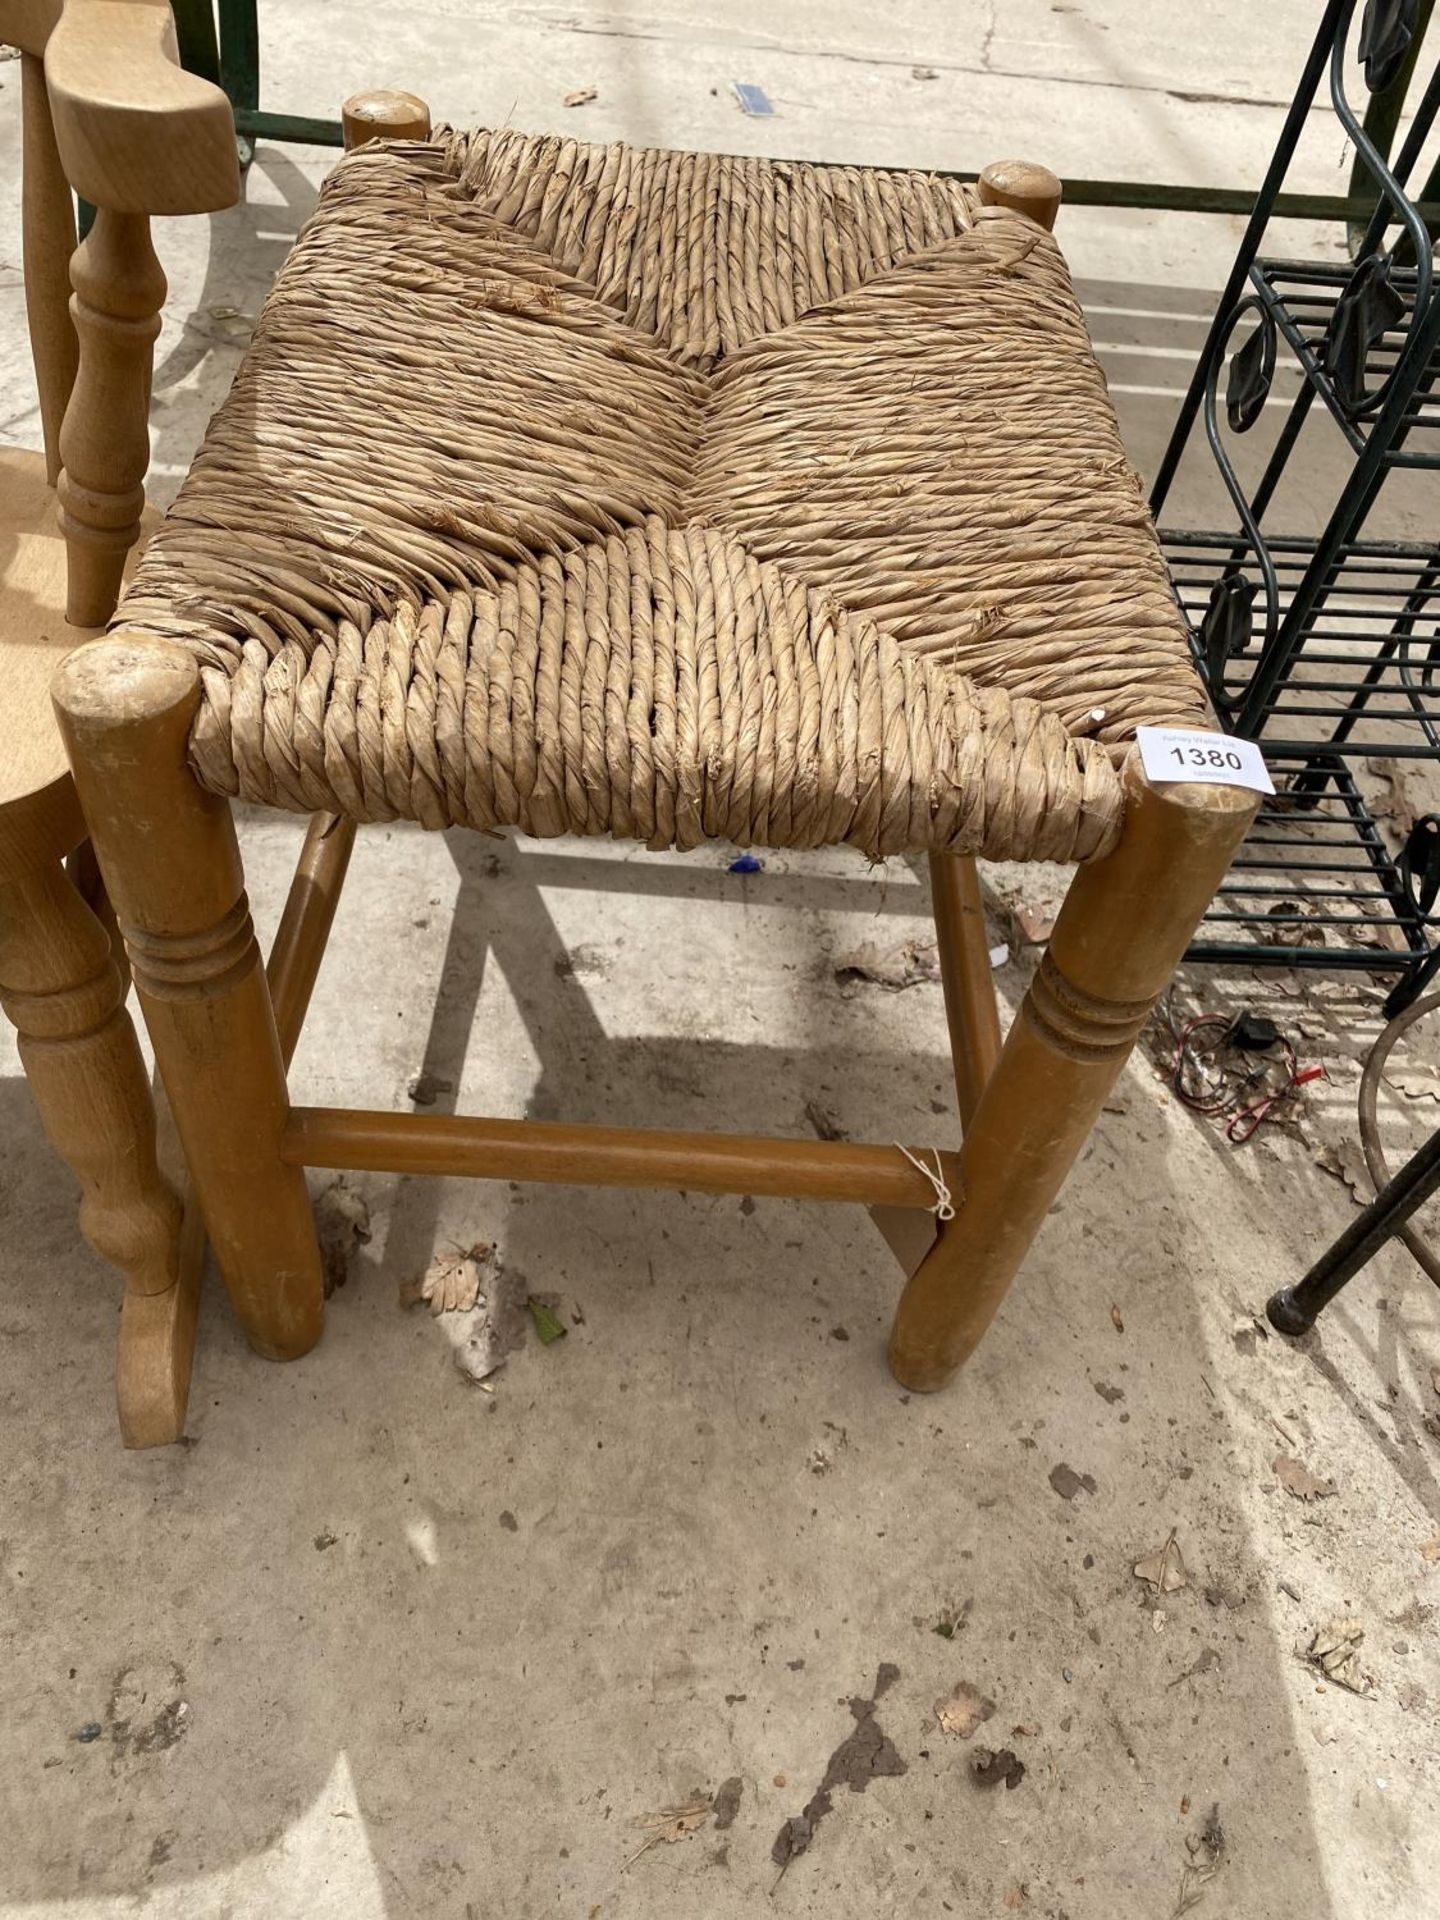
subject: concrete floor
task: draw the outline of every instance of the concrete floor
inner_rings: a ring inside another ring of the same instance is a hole
[[[1352,1201],[1313,1157],[1350,1134],[1357,1058],[1378,1026],[1374,989],[1188,972],[1179,1003],[1267,1007],[1331,1070],[1297,1126],[1238,1149],[1178,1106],[1140,1053],[984,1347],[953,1391],[928,1401],[900,1393],[882,1361],[898,1273],[862,1214],[794,1204],[357,1178],[374,1222],[314,1355],[285,1369],[249,1356],[213,1283],[207,1295],[187,1445],[138,1457],[118,1449],[110,1401],[118,1286],[76,1237],[73,1188],[47,1151],[8,1039],[0,1039],[0,1425],[0,1914],[7,1920],[358,1920],[998,1914],[1163,1920],[1190,1910],[1242,1920],[1420,1920],[1436,1907],[1440,1569],[1419,1551],[1440,1525],[1440,1303],[1402,1252],[1386,1252],[1300,1351],[1258,1332],[1252,1314],[1348,1220]],[[939,987],[841,989],[836,955],[925,933],[924,886],[906,864],[768,855],[761,875],[732,876],[722,851],[662,860],[628,849],[372,830],[363,836],[293,1083],[301,1100],[400,1107],[420,1071],[454,1083],[436,1108],[807,1132],[817,1112],[868,1138],[954,1139]],[[1169,11],[1122,3],[728,6],[291,5],[261,6],[268,104],[320,113],[362,82],[413,86],[442,114],[705,145],[965,166],[1017,150],[1090,174],[1254,181],[1273,140],[1314,6],[1213,4],[1202,36]],[[174,290],[156,378],[157,494],[171,492],[325,166],[324,154],[263,147],[242,209],[159,234]],[[1234,222],[1074,213],[1063,228],[1137,461],[1152,464],[1236,235]],[[568,1337],[517,1352],[483,1392],[453,1364],[467,1323],[400,1308],[397,1291],[442,1245],[495,1240],[514,1289],[556,1296]],[[771,1848],[856,1725],[850,1701],[903,1767],[847,1792],[779,1882]],[[11,196],[0,229],[0,432],[32,441]],[[299,826],[271,816],[241,826],[262,936],[274,925]],[[1299,1654],[1335,1613],[1361,1620],[1369,1699],[1324,1682]],[[740,1782],[734,1822],[645,1850],[636,1818]],[[936,1703],[964,1680],[996,1704],[971,1742],[936,1724]],[[1158,1603],[1131,1568],[1175,1532],[1190,1579]],[[976,1745],[1013,1748],[1027,1769],[1015,1792],[970,1778]],[[1311,1504],[1276,1482],[1283,1450],[1338,1488]],[[0,65],[0,176],[13,178],[18,90]],[[732,78],[764,85],[776,117],[744,120],[726,93]],[[1052,879],[990,871],[995,906]],[[1337,185],[1344,156],[1317,140],[1307,179]],[[1029,972],[1013,961],[996,975],[1009,1013]],[[590,83],[597,102],[567,113],[562,95]]]

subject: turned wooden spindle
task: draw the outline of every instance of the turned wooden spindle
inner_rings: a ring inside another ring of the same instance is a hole
[[[69,312],[70,264],[75,245],[74,204],[57,149],[42,58],[27,51],[21,57],[23,202],[22,209],[23,273],[30,341],[38,394],[48,482],[55,485],[60,469],[59,436],[77,370],[78,343]]]
[[[70,624],[93,627],[105,624],[116,607],[126,556],[139,536],[149,444],[147,420],[153,350],[167,283],[151,243],[148,216],[99,209],[90,232],[73,256],[71,313],[80,344],[79,368],[59,440],[63,468],[58,487],[69,565],[66,617]]]
[[[229,805],[198,787],[187,764],[188,737],[201,694],[196,660],[182,647],[124,632],[71,654],[54,681],[55,704],[83,808],[126,944],[136,989],[218,1264],[252,1346],[269,1358],[293,1358],[309,1349],[322,1331],[323,1297],[320,1261],[304,1174],[279,1157],[288,1101],[280,1041],[247,903]]]
[[[1127,811],[1120,844],[1105,858],[1077,870],[1044,958],[963,1136],[955,1218],[945,1224],[906,1286],[890,1336],[891,1369],[906,1388],[931,1391],[943,1385],[978,1344],[1003,1299],[1147,1020],[1222,879],[1257,807],[1256,794],[1229,786],[1149,782],[1134,754],[1126,768]]]
[[[131,1288],[143,1294],[161,1294],[175,1282],[181,1202],[158,1172],[155,1150],[155,1117],[141,1051],[124,1005],[124,987],[105,928],[86,905],[57,860],[0,884],[0,1006],[17,1030],[21,1058],[49,1140],[81,1182],[81,1229],[98,1252],[124,1270]]]

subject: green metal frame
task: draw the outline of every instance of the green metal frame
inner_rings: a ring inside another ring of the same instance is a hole
[[[234,113],[242,167],[251,164],[256,139],[336,147],[344,145],[340,121],[260,111],[258,0],[171,0],[183,66],[221,86],[229,97]]]
[[[260,111],[258,0],[171,0],[183,65],[224,87],[234,109],[242,165],[249,166],[256,139],[336,147],[344,145],[340,121]],[[1225,215],[1249,215],[1257,197],[1250,189],[1077,178],[1062,181],[1066,205]],[[1340,221],[1361,232],[1376,209],[1373,191],[1365,193],[1363,171],[1352,175],[1350,194],[1280,194],[1273,209],[1277,217]],[[1421,0],[1414,43],[1402,73],[1385,93],[1372,98],[1365,129],[1388,156],[1411,75],[1417,62],[1435,0]],[[1440,226],[1440,168],[1440,163],[1424,188],[1419,209],[1423,218]],[[979,176],[972,171],[942,170],[943,177],[972,182]]]

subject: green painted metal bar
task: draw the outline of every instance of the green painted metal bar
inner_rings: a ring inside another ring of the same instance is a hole
[[[221,67],[215,15],[212,0],[170,0],[175,25],[181,65],[187,70],[216,84],[221,82]]]
[[[1255,205],[1255,190],[1140,182],[1079,179],[1063,181],[1064,201],[1069,207],[1084,206],[1207,214],[1249,215]],[[1337,221],[1369,217],[1374,208],[1374,195],[1362,197],[1282,192],[1275,199],[1273,213],[1278,218]],[[1428,200],[1418,208],[1425,219],[1440,213],[1440,206]],[[978,175],[968,173],[949,176],[973,181]]]
[[[1062,179],[1064,205],[1246,216],[1254,209],[1257,195],[1254,189],[1074,178]],[[1374,212],[1374,197],[1282,192],[1275,197],[1273,216],[1301,219],[1341,221]],[[973,184],[980,176],[975,170],[928,169],[939,177]],[[1440,196],[1417,204],[1423,218],[1440,215]],[[793,156],[781,164],[844,165],[838,162],[796,160]],[[883,165],[880,170],[901,170]]]
[[[220,82],[235,108],[258,108],[260,87],[257,0],[218,0],[219,22],[219,72]]]
[[[339,148],[344,144],[340,121],[269,112],[237,107],[234,112],[237,131],[252,138]]]

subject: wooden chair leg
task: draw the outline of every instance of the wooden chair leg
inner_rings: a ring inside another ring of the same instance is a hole
[[[0,1004],[18,1031],[21,1058],[50,1142],[76,1175],[82,1187],[80,1227],[95,1250],[125,1271],[131,1292],[146,1296],[165,1293],[176,1281],[181,1202],[157,1169],[155,1115],[136,1035],[123,1005],[123,989],[106,930],[89,910],[57,861],[0,884]]]
[[[1252,819],[1257,799],[1249,792],[1223,786],[1149,783],[1133,755],[1126,772],[1127,814],[1120,844],[1107,858],[1078,870],[1042,962],[963,1140],[956,1219],[946,1224],[905,1288],[891,1335],[890,1366],[904,1386],[922,1392],[943,1386],[982,1338],[1147,1020]]]
[[[111,945],[111,954],[120,974],[123,995],[128,995],[131,984],[128,959],[113,908],[106,891],[92,843],[88,838],[76,847],[66,860],[66,873],[87,906],[105,929]]]
[[[201,1282],[207,1245],[203,1219],[189,1183],[174,1124],[162,1097],[155,1115],[156,1154],[162,1173],[184,1197],[184,1217],[179,1236],[176,1280],[163,1294],[144,1294],[131,1286],[123,1299],[116,1365],[116,1404],[123,1445],[134,1450],[172,1444],[184,1435],[198,1322]],[[85,839],[68,856],[65,869],[72,884],[105,929],[120,977],[122,997],[128,995],[131,983],[128,958],[90,839]]]
[[[199,1313],[201,1283],[207,1244],[204,1223],[195,1194],[189,1184],[175,1127],[162,1095],[157,1115],[158,1155],[162,1171],[186,1191],[184,1219],[179,1236],[177,1282],[163,1295],[144,1295],[128,1290],[123,1301],[116,1367],[117,1412],[124,1446],[134,1449],[170,1444],[182,1438],[185,1427]]]
[[[929,858],[933,910],[961,1122],[967,1129],[1001,1050],[1001,1035],[978,872],[974,859],[941,853]]]
[[[70,262],[76,240],[73,200],[57,149],[41,57],[28,51],[21,56],[23,147],[23,273],[31,346],[38,390],[48,481],[53,487],[60,471],[59,434],[78,366],[78,342],[69,312]]]
[[[279,1157],[288,1099],[274,1016],[244,892],[239,854],[228,804],[200,790],[187,767],[187,742],[200,695],[196,662],[179,646],[120,635],[72,653],[56,675],[56,709],[105,881],[125,940],[138,996],[217,1263],[251,1344],[269,1358],[292,1358],[309,1350],[321,1333],[323,1310],[321,1268],[304,1175]]]

